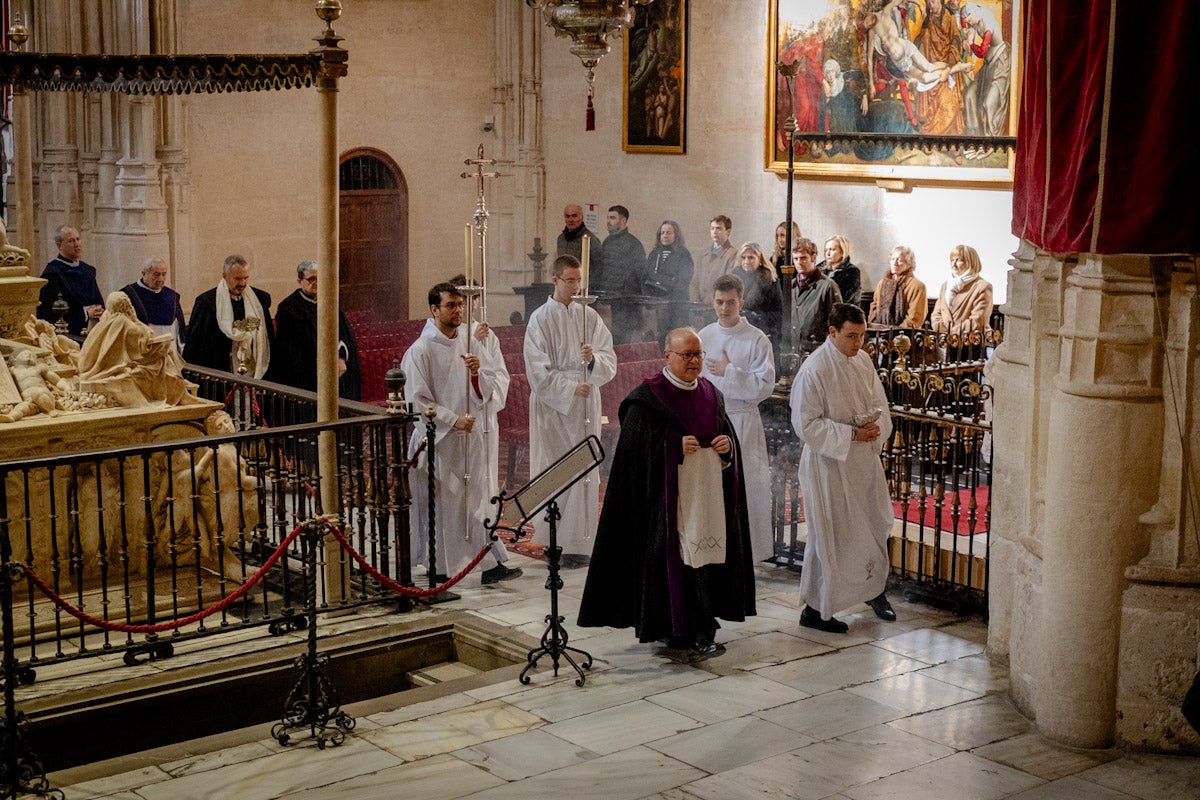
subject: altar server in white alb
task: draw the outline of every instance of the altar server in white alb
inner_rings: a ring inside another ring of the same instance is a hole
[[[703,376],[713,383],[724,397],[726,410],[740,444],[750,528],[751,553],[754,561],[768,560],[773,554],[771,475],[764,430],[758,405],[771,394],[776,379],[772,346],[766,334],[740,315],[744,302],[742,281],[734,274],[719,276],[713,283],[711,300],[718,320],[702,329],[699,334],[705,354]]]
[[[474,341],[468,353],[468,333],[462,326],[466,300],[453,283],[438,283],[428,293],[431,315],[421,334],[405,354],[401,364],[407,379],[406,394],[419,414],[432,407],[435,417],[435,519],[436,575],[439,583],[464,568],[490,539],[483,521],[489,516],[491,490],[486,443],[480,419],[488,413],[484,402],[494,394],[497,370],[487,350]],[[411,481],[413,495],[410,516],[414,563],[428,565],[429,518],[428,449],[423,451]],[[494,545],[483,561],[482,583],[487,584],[519,576],[522,570],[506,567],[507,551]],[[416,453],[427,434],[423,418],[414,430],[409,447],[410,457]]]
[[[892,433],[887,398],[871,358],[861,350],[867,329],[861,308],[848,304],[837,304],[830,315],[828,339],[805,360],[793,383],[790,400],[792,426],[804,445],[799,464],[799,480],[804,500],[807,537],[799,596],[804,605],[800,625],[832,633],[846,633],[848,625],[832,616],[865,601],[880,619],[891,622],[897,618],[884,593],[889,570],[887,541],[893,526],[894,514],[880,457],[881,449]]]
[[[537,475],[590,435],[599,436],[601,429],[601,406],[600,387],[615,378],[617,365],[611,333],[592,307],[573,301],[573,297],[585,289],[580,262],[571,255],[558,256],[553,267],[554,294],[530,315],[523,344],[526,372],[530,385],[530,475]],[[562,565],[566,570],[588,565],[599,513],[599,475],[595,470],[557,499],[562,518],[557,524],[557,541],[563,552]],[[541,515],[535,522],[535,539],[544,544],[548,542],[548,524]]]

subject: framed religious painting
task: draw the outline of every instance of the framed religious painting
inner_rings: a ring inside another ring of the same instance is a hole
[[[795,118],[794,174],[804,176],[880,181],[881,185],[915,183],[1012,183],[1012,141],[1016,134],[1019,84],[1018,0],[769,0],[765,139],[766,169],[782,173],[788,169],[788,121]]]
[[[624,32],[623,150],[633,153],[684,154],[686,139],[686,38],[687,0],[656,0],[650,4],[634,4],[635,21]]]

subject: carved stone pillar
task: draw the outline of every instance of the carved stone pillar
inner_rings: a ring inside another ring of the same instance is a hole
[[[1046,465],[1046,434],[1054,376],[1058,369],[1062,263],[1023,242],[1012,260],[1005,313],[1005,342],[998,348],[990,380],[995,388],[993,430],[993,501],[989,568],[989,651],[995,656],[1010,658],[1010,691],[1017,706],[1032,716],[1038,676],[1043,672],[1041,643],[1042,535]]]
[[[166,226],[169,240],[167,252],[159,254],[167,259],[169,270],[168,282],[174,286],[181,271],[193,269],[195,260],[191,226],[193,190],[186,136],[186,115],[189,102],[176,95],[155,97],[155,110],[158,141],[155,154],[160,166],[162,195],[166,208]],[[157,53],[176,53],[178,49],[178,25],[177,6],[175,0],[162,0],[152,6],[153,15],[151,20],[152,38]]]
[[[1172,271],[1169,299],[1161,317],[1166,329],[1164,372],[1164,420],[1157,502],[1139,518],[1149,542],[1148,554],[1124,573],[1131,582],[1123,597],[1119,670],[1117,739],[1129,745],[1176,752],[1200,752],[1200,736],[1183,718],[1178,708],[1196,673],[1196,658],[1200,648],[1200,485],[1194,460],[1200,452],[1197,403],[1200,396],[1200,317],[1196,259],[1178,261]]]
[[[1052,395],[1046,453],[1042,580],[1041,646],[1045,655],[1034,704],[1038,726],[1046,736],[1075,747],[1103,747],[1112,742],[1116,710],[1117,663],[1122,593],[1126,586],[1125,570],[1145,552],[1146,541],[1138,526],[1138,515],[1153,502],[1159,467],[1158,448],[1162,430],[1162,349],[1157,329],[1156,287],[1152,260],[1146,256],[1089,256],[1064,280],[1060,365]]]
[[[41,155],[38,167],[35,222],[41,234],[36,244],[28,245],[34,253],[37,273],[55,252],[52,241],[53,231],[60,225],[69,224],[90,230],[90,220],[84,219],[79,180],[79,155],[78,139],[82,110],[81,95],[64,92],[38,92],[33,95],[35,110],[35,160]],[[28,50],[49,52],[79,52],[79,43],[71,40],[70,33],[84,27],[77,2],[65,0],[31,0],[31,27],[33,34]]]

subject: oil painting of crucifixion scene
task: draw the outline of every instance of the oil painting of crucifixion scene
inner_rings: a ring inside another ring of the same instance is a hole
[[[988,147],[986,140],[1014,135],[1018,81],[1014,68],[1016,2],[1008,0],[772,0],[767,53],[776,67],[768,88],[767,167],[779,170],[788,160],[788,119],[794,117],[798,139],[806,133],[982,137],[979,145],[943,149],[914,142],[911,146],[893,141],[797,142],[794,157],[799,172],[876,176],[893,174],[966,181],[1008,180],[1009,154],[1001,148]]]

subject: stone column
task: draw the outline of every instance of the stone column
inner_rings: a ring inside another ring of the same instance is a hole
[[[1060,366],[1052,393],[1046,455],[1042,581],[1042,649],[1045,655],[1034,704],[1039,728],[1046,736],[1075,747],[1103,747],[1111,743],[1114,729],[1121,594],[1127,584],[1123,571],[1145,552],[1145,542],[1138,529],[1138,514],[1152,503],[1159,467],[1157,448],[1162,431],[1161,340],[1156,331],[1156,284],[1149,257],[1090,255],[1066,278],[1063,299]]]
[[[1200,393],[1200,319],[1196,259],[1185,259],[1173,264],[1169,297],[1161,321],[1166,328],[1164,372],[1164,419],[1160,476],[1156,502],[1138,520],[1149,539],[1148,554],[1124,573],[1131,582],[1123,597],[1117,706],[1119,712],[1116,730],[1120,743],[1170,752],[1200,752],[1200,736],[1182,717],[1179,707],[1196,673],[1200,641],[1200,490],[1195,459],[1200,452],[1200,413],[1196,407]]]
[[[35,224],[42,234],[35,245],[25,244],[34,252],[36,272],[54,255],[53,232],[59,225],[68,224],[90,230],[90,220],[84,218],[79,179],[79,126],[82,104],[81,96],[73,92],[36,92],[34,99],[36,121],[35,136],[40,145],[40,163],[37,178],[38,190],[35,202]],[[31,0],[32,14],[29,18],[33,34],[29,49],[36,52],[80,52],[79,42],[70,39],[70,31],[80,31],[84,24],[77,3],[66,0]]]
[[[494,244],[493,275],[489,279],[489,297],[496,291],[506,293],[514,286],[529,284],[535,278],[526,253],[532,248],[535,237],[541,236],[545,210],[545,169],[542,145],[541,52],[543,24],[540,12],[530,8],[521,0],[501,0],[495,13],[497,62],[493,104],[496,128],[496,158],[504,163],[498,170],[511,175],[491,184],[501,189],[492,193],[500,198],[501,208],[491,209],[493,219],[489,231],[489,243]],[[514,295],[510,308],[521,309],[523,302]],[[493,324],[508,322],[494,314]]]
[[[997,351],[989,379],[994,388],[992,528],[989,555],[989,652],[996,657],[1009,657],[1011,694],[1018,707],[1032,716],[1042,657],[1040,618],[1042,575],[1042,533],[1046,463],[1046,434],[1054,376],[1058,370],[1060,310],[1063,263],[1023,242],[1010,263],[1008,298],[1005,308],[1005,340]]]

